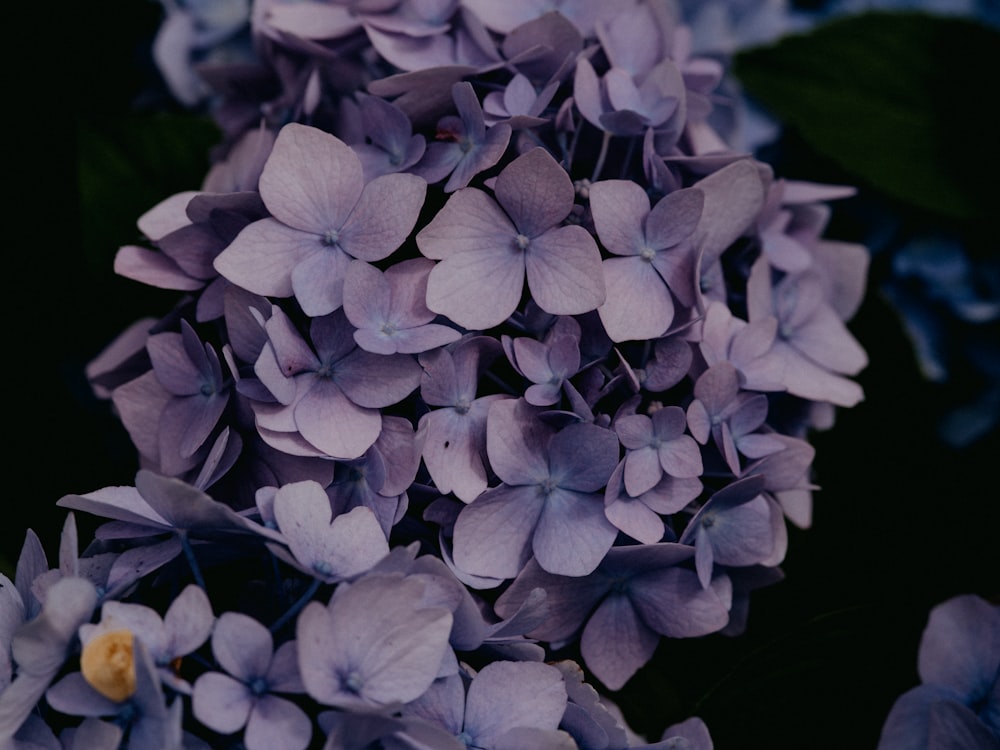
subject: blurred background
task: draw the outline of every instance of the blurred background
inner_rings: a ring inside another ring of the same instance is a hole
[[[697,713],[708,723],[717,748],[872,748],[894,698],[918,683],[915,654],[930,607],[957,593],[977,593],[1000,602],[1000,493],[993,470],[1000,455],[1000,254],[994,216],[1000,197],[1000,161],[996,121],[987,113],[1000,60],[995,7],[961,17],[845,12],[814,2],[791,5],[801,25],[754,34],[746,16],[735,16],[724,54],[749,100],[772,117],[777,139],[754,144],[780,177],[858,186],[856,197],[836,202],[827,238],[868,243],[873,259],[867,299],[850,327],[869,354],[870,366],[858,377],[867,398],[854,409],[839,412],[834,429],[816,435],[814,527],[791,531],[784,581],[752,594],[748,631],[738,638],[715,637],[662,643],[655,658],[615,698],[636,730],[656,738],[667,724]],[[177,298],[113,275],[116,248],[140,240],[135,219],[165,196],[199,186],[215,136],[213,125],[177,104],[149,53],[164,10],[154,0],[108,0],[99,7],[81,4],[17,25],[30,39],[8,63],[7,154],[14,156],[7,201],[6,350],[4,364],[10,416],[0,569],[11,576],[27,528],[36,530],[54,562],[64,513],[53,505],[61,496],[131,482],[137,467],[131,444],[107,403],[94,398],[84,376],[84,365],[137,317],[163,315]],[[81,539],[88,539],[91,519],[78,517]]]

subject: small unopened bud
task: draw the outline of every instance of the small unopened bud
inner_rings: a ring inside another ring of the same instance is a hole
[[[94,638],[84,646],[81,656],[81,671],[86,682],[104,697],[117,702],[124,701],[136,692],[136,675],[133,654],[133,635],[130,630],[124,629],[107,632]]]

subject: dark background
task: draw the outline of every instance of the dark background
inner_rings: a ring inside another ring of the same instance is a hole
[[[892,701],[917,683],[916,650],[930,607],[955,594],[973,592],[998,598],[1000,561],[995,541],[1000,504],[994,470],[999,454],[996,433],[963,450],[951,449],[937,437],[936,418],[957,392],[922,380],[898,319],[877,290],[889,267],[885,257],[874,258],[868,297],[850,327],[870,355],[870,365],[859,377],[867,399],[853,410],[840,411],[834,430],[814,436],[816,493],[813,529],[791,530],[784,582],[752,594],[748,633],[738,638],[713,637],[662,643],[655,657],[617,698],[635,728],[656,738],[666,724],[696,713],[707,721],[717,748],[873,748]],[[7,153],[15,168],[7,172],[6,305],[4,370],[7,399],[6,483],[0,557],[8,574],[29,526],[37,531],[54,562],[64,513],[53,505],[63,495],[131,482],[137,466],[127,437],[106,403],[93,397],[83,375],[84,364],[136,317],[164,314],[176,297],[114,276],[111,265],[117,246],[139,240],[134,220],[159,200],[179,190],[195,188],[207,165],[205,149],[177,144],[208,143],[204,126],[172,119],[148,56],[148,44],[160,18],[157,2],[115,1],[73,9],[13,25],[29,40],[8,64]],[[792,131],[777,159],[781,176],[863,186],[859,197],[837,204],[829,237],[857,240],[866,229],[856,218],[866,201],[884,198]],[[910,220],[928,222],[927,213],[889,203]],[[159,134],[167,144],[161,152],[141,144]],[[80,516],[81,539],[91,521]]]

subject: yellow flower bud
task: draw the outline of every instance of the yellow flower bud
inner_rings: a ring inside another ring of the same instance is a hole
[[[133,635],[131,631],[124,629],[107,632],[94,638],[84,646],[81,656],[81,669],[84,679],[100,694],[113,701],[120,702],[131,696],[136,691],[136,675],[133,654]]]

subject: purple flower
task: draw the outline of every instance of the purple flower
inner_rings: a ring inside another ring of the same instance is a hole
[[[936,606],[931,612],[919,646],[918,671],[922,684],[899,697],[890,711],[882,730],[878,750],[966,748],[988,750],[1000,747],[1000,694],[998,678],[1000,667],[1000,607],[972,594],[954,597]]]
[[[699,190],[685,189],[667,195],[650,210],[647,194],[637,183],[625,180],[605,180],[590,185],[590,205],[597,234],[603,245],[617,257],[603,260],[604,277],[608,292],[606,302],[597,309],[608,334],[614,341],[653,339],[660,337],[667,331],[674,319],[674,297],[687,307],[694,305],[695,257],[690,237],[697,225],[704,199]]]
[[[855,375],[867,365],[867,356],[834,310],[825,299],[823,283],[816,272],[810,271],[786,275],[775,283],[772,278],[773,270],[762,255],[754,265],[747,283],[747,304],[750,324],[773,316],[777,318],[777,336],[772,348],[782,357],[784,382],[790,393],[810,400],[823,401],[846,407],[856,405],[863,397],[861,386],[844,376]]]
[[[510,125],[503,123],[486,128],[482,108],[471,84],[464,81],[453,84],[452,90],[453,96],[458,115],[448,115],[438,122],[436,140],[428,144],[424,157],[416,166],[413,172],[433,184],[448,177],[443,190],[450,193],[467,186],[474,176],[498,163],[507,147],[511,133]]]
[[[108,600],[102,605],[100,621],[96,625],[86,624],[81,626],[79,633],[84,644],[106,633],[123,630],[127,630],[142,639],[165,684],[180,692],[190,693],[190,685],[175,675],[176,661],[195,651],[210,637],[215,621],[210,602],[204,590],[190,583],[171,603],[162,618],[154,609],[145,605]]]
[[[178,698],[168,705],[152,658],[141,640],[130,636],[126,642],[116,637],[112,649],[95,657],[107,659],[110,669],[105,673],[99,673],[100,681],[81,672],[72,672],[64,677],[46,692],[46,699],[55,710],[73,716],[96,717],[114,717],[116,721],[127,727],[127,741],[124,750],[173,750],[181,744],[182,700]],[[105,644],[101,643],[94,647],[104,651]]]
[[[303,693],[304,689],[298,671],[295,641],[287,641],[275,650],[272,637],[267,628],[252,618],[238,612],[224,612],[219,618],[212,634],[212,650],[216,660],[225,672],[209,671],[200,675],[193,686],[192,709],[197,719],[215,731],[228,734],[244,729],[243,740],[248,750],[263,750],[280,746],[292,750],[304,750],[311,738],[312,728],[310,720],[300,707],[275,693]]]
[[[487,488],[487,474],[484,458],[486,447],[486,428],[488,409],[493,402],[508,397],[502,394],[476,395],[482,372],[498,354],[500,348],[494,338],[476,336],[463,339],[447,349],[438,349],[421,355],[420,363],[423,368],[421,383],[421,396],[428,405],[442,407],[428,412],[421,417],[418,426],[418,440],[422,446],[423,461],[440,493],[453,493],[464,502],[469,503]]]
[[[612,548],[597,570],[587,576],[571,578],[545,572],[535,560],[529,561],[518,577],[496,602],[496,611],[503,617],[521,604],[533,589],[542,588],[546,591],[550,614],[546,622],[528,634],[557,645],[572,641],[579,634],[583,658],[587,666],[609,689],[617,690],[652,657],[661,636],[678,638],[698,636],[717,631],[727,624],[731,599],[731,584],[725,575],[716,577],[708,589],[703,588],[694,572],[678,565],[692,557],[694,550],[687,545],[665,543]]]
[[[376,177],[381,175],[407,171],[421,159],[426,149],[425,136],[413,133],[412,125],[408,117],[396,106],[379,97],[365,95],[361,98],[359,103],[361,124],[366,141],[362,143],[352,143],[351,147],[361,160],[365,181],[369,182]]]
[[[372,573],[349,585],[340,584],[326,606],[314,601],[304,608],[297,621],[298,660],[302,681],[308,694],[324,705],[365,710],[417,699],[434,681],[449,650],[448,640],[452,625],[452,613],[446,608],[422,605],[425,587],[417,578]]]
[[[32,711],[66,661],[70,645],[76,638],[78,627],[90,619],[98,600],[94,585],[81,578],[64,578],[53,585],[41,611],[30,621],[15,626],[9,645],[11,658],[16,666],[15,678],[0,693],[0,745],[10,742]]]
[[[292,123],[281,129],[260,179],[260,195],[273,217],[257,221],[245,228],[215,260],[215,268],[231,282],[260,295],[282,297],[294,295],[308,316],[320,316],[334,311],[342,305],[344,275],[352,257],[371,262],[386,258],[401,245],[416,223],[427,187],[419,177],[408,174],[387,174],[365,183],[360,158],[336,136],[312,127]]]
[[[533,300],[546,312],[559,315],[579,314],[596,309],[606,299],[599,252],[591,235],[579,225],[559,226],[573,208],[574,190],[569,177],[545,149],[535,148],[514,160],[498,176],[495,188],[496,202],[479,189],[469,188],[455,193],[415,239],[423,255],[442,261],[429,274],[427,306],[469,329],[484,329],[500,324],[510,316],[520,304],[526,274]]]
[[[562,674],[555,667],[537,662],[520,662],[499,661],[488,664],[473,675],[466,688],[462,674],[456,674],[437,680],[421,697],[403,707],[403,716],[412,715],[440,724],[461,742],[461,746],[495,750],[528,746],[520,743],[532,738],[532,748],[548,748],[559,725],[567,705],[567,693]],[[525,729],[538,730],[534,733],[523,733]],[[564,747],[559,743],[552,749]]]
[[[369,508],[357,507],[344,514],[333,514],[330,498],[318,483],[307,480],[285,485],[277,490],[273,500],[273,512],[278,528],[288,547],[289,554],[276,545],[269,545],[276,555],[310,575],[329,583],[354,577],[366,571],[389,552],[388,543],[377,518]]]
[[[262,437],[280,450],[299,454],[349,459],[360,457],[378,438],[382,425],[379,409],[397,403],[418,386],[421,369],[414,359],[405,355],[377,355],[358,348],[350,325],[343,311],[312,319],[309,328],[313,349],[306,343],[281,308],[275,306],[266,325],[270,346],[264,349],[255,366],[255,372],[277,403],[254,402],[253,406]],[[306,445],[296,446],[298,438]]]
[[[651,416],[632,414],[618,417],[612,425],[626,451],[624,462],[624,483],[626,491],[633,497],[644,493],[656,486],[664,473],[676,478],[698,478],[703,470],[701,454],[693,438],[685,434],[686,420],[683,410],[676,406],[664,406],[654,411]]]
[[[704,588],[708,588],[712,582],[714,564],[737,566],[748,566],[768,560],[774,550],[773,509],[762,492],[765,484],[763,475],[755,475],[734,482],[715,492],[689,522],[679,541],[695,547],[695,562],[699,580]]]
[[[355,340],[362,349],[378,354],[419,353],[457,341],[462,333],[454,328],[432,322],[436,315],[426,307],[425,299],[428,276],[434,265],[429,259],[415,258],[392,265],[384,273],[362,261],[353,261],[347,269],[344,287],[344,311],[349,321],[358,329],[354,333]]]
[[[454,560],[459,568],[475,575],[503,578],[514,578],[533,554],[543,569],[555,573],[574,576],[585,575],[595,569],[614,541],[617,531],[604,515],[601,491],[618,462],[619,445],[613,432],[592,424],[574,423],[556,433],[538,418],[539,411],[520,399],[499,401],[491,406],[487,423],[487,450],[492,468],[504,483],[484,493],[460,512],[454,528]]]

